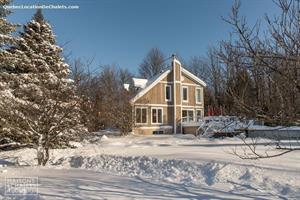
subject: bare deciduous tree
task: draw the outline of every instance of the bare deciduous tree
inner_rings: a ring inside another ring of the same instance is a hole
[[[225,94],[224,90],[225,86],[225,71],[223,68],[218,57],[218,51],[214,48],[209,48],[208,52],[206,57],[192,57],[187,66],[188,69],[194,74],[206,82],[207,86],[205,89],[205,110],[208,111],[208,106],[212,106],[216,108],[221,107],[225,105],[224,98],[225,100]]]
[[[260,118],[271,124],[287,124],[300,122],[300,84],[299,72],[300,68],[299,57],[300,47],[299,26],[299,2],[294,0],[277,0],[277,4],[283,13],[275,18],[266,17],[268,28],[266,34],[262,35],[260,29],[259,22],[251,28],[247,23],[245,18],[239,15],[240,2],[236,1],[232,8],[231,15],[224,20],[233,27],[236,40],[222,41],[219,55],[220,59],[227,69],[227,89],[226,89],[228,100],[234,104],[235,112],[244,114],[248,116]]]
[[[163,70],[165,69],[165,62],[164,64],[165,57],[161,50],[157,48],[152,48],[147,54],[142,63],[140,64],[139,69],[139,74],[144,78],[150,78],[158,74]]]
[[[81,105],[85,111],[87,120],[86,121],[86,125],[90,131],[98,131],[99,129],[110,128],[118,128],[121,132],[124,135],[131,131],[132,123],[132,113],[131,106],[129,102],[132,93],[124,88],[123,84],[132,82],[132,74],[126,69],[122,69],[112,65],[102,66],[98,72],[91,73],[88,69],[91,63],[83,63],[78,59],[74,61],[72,69],[72,76],[74,79],[78,89],[78,93],[84,96],[85,102]]]
[[[259,137],[252,138],[248,138],[240,137],[244,145],[239,147],[235,146],[230,153],[242,159],[248,160],[265,159],[281,156],[285,154],[289,153],[293,151],[299,151],[300,149],[300,142],[297,138],[297,140],[289,140],[281,141],[279,137],[278,140],[273,140],[258,138]]]

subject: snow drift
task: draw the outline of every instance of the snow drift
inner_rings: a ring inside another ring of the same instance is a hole
[[[300,189],[296,186],[299,181],[295,176],[290,176],[287,178],[287,174],[283,172],[278,176],[278,172],[275,172],[277,175],[273,176],[274,171],[268,169],[260,168],[256,166],[242,166],[238,165],[213,162],[209,162],[201,164],[189,161],[172,159],[160,159],[147,156],[129,156],[100,155],[96,156],[82,156],[62,157],[51,164],[57,168],[74,168],[87,169],[99,172],[106,172],[118,175],[127,176],[137,176],[143,178],[147,178],[175,183],[186,184],[184,185],[195,184],[199,185],[203,184],[210,186],[217,184],[226,184],[233,189],[237,187],[254,188],[263,188],[267,191],[271,191],[278,195],[295,194],[300,194]]]

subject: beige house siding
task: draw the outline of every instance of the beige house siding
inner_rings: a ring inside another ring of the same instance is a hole
[[[182,105],[184,106],[193,106],[202,107],[203,109],[204,103],[203,104],[204,98],[204,87],[199,84],[193,80],[187,77],[186,75],[182,75],[182,79],[183,79],[182,83],[182,87],[187,87],[188,89],[188,102],[184,102],[183,100]],[[201,103],[197,103],[196,100],[196,88],[199,89],[197,88],[201,89]]]
[[[182,78],[181,80],[184,85],[185,83],[188,84],[193,84],[200,85],[193,80],[188,77],[184,74],[183,73]]]
[[[171,102],[167,102],[165,99],[165,87],[166,85],[170,85],[172,84],[167,84],[163,82],[160,82],[156,85],[144,95],[135,102],[135,104],[165,104],[167,105],[173,103]]]
[[[170,134],[174,133],[174,122],[176,122],[176,133],[181,133],[184,129],[182,126],[182,109],[192,109],[194,112],[194,117],[196,117],[196,110],[200,109],[203,116],[204,112],[203,91],[204,87],[196,81],[186,75],[182,72],[181,67],[178,62],[173,62],[173,68],[175,71],[175,75],[173,70],[163,78],[154,86],[142,96],[136,100],[133,104],[134,111],[133,114],[135,120],[135,108],[140,107],[147,107],[147,123],[143,124],[137,124],[133,127],[133,131],[137,134],[153,134],[153,131],[164,131],[165,134]],[[152,108],[161,108],[163,113],[163,122],[160,124],[152,124]],[[182,101],[182,87],[188,87],[188,102]],[[166,97],[165,90],[166,85],[169,85],[171,88],[171,101],[166,101]],[[196,88],[201,88],[201,103],[196,103]],[[174,111],[176,114],[176,119],[174,119]],[[173,77],[175,77],[175,82],[173,81]],[[176,104],[174,107],[174,101],[175,100]],[[173,89],[175,84],[175,90]]]
[[[175,63],[175,79],[176,81],[180,81],[180,79],[181,69],[180,71],[181,66],[176,62]]]
[[[134,111],[133,116],[134,114],[134,119],[136,119],[135,114],[136,108],[146,108],[147,110],[147,122],[142,124],[139,124],[135,123],[135,126],[138,127],[150,126],[154,126],[163,125],[161,126],[168,125],[173,125],[173,120],[172,122],[173,116],[173,107],[162,106],[158,106],[152,105],[154,106],[140,105],[135,105],[134,107]],[[162,110],[163,120],[161,124],[158,124],[152,123],[152,108],[161,108]]]
[[[185,127],[183,128],[183,132],[186,134],[195,134],[197,130],[198,127],[194,126],[190,127]]]
[[[159,128],[155,128],[155,127],[153,128],[149,128],[145,129],[141,128],[134,128],[133,131],[135,134],[146,135],[152,135],[153,133],[153,131],[164,131],[164,134],[173,134],[173,129]]]
[[[162,79],[162,82],[168,82],[172,83],[173,81],[173,73],[171,73],[173,72],[169,73],[166,77]]]

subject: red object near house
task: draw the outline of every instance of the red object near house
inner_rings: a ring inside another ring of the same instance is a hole
[[[223,110],[222,106],[218,107],[220,108],[212,106],[210,106],[212,105],[208,106],[208,116],[216,116],[223,115]]]

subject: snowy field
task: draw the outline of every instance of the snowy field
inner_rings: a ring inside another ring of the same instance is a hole
[[[299,152],[294,152],[278,157],[261,160],[242,160],[235,156],[230,154],[234,148],[239,148],[244,145],[238,138],[218,139],[198,139],[190,135],[184,135],[138,136],[131,135],[124,137],[113,136],[94,138],[93,144],[83,140],[81,147],[74,149],[63,149],[51,151],[51,159],[47,167],[31,167],[36,163],[34,149],[23,149],[5,152],[0,152],[0,164],[4,165],[0,174],[0,198],[9,199],[4,193],[5,189],[5,177],[39,177],[39,196],[19,196],[20,199],[300,199],[300,159]],[[265,141],[261,141],[260,149],[265,151]]]

